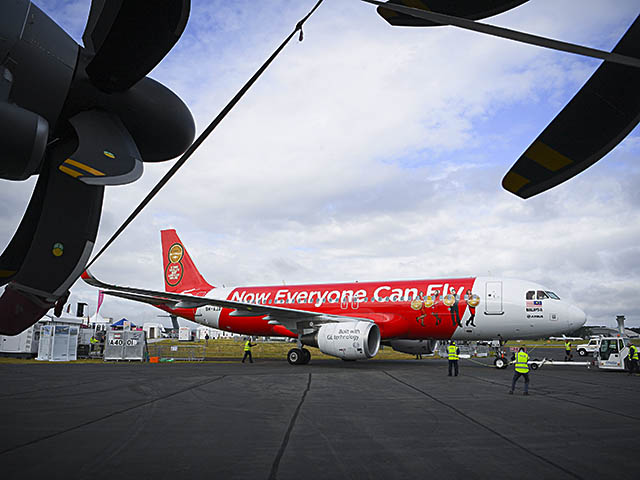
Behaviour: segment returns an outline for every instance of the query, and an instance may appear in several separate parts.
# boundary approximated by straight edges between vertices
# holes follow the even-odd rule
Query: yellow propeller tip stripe
[[[502,183],[503,187],[507,190],[515,194],[523,187],[529,183],[530,183],[530,180],[522,176],[517,173],[510,171],[505,176]]]
[[[71,177],[76,178],[82,175],[82,173],[71,169],[63,165],[59,165],[59,170],[66,174],[70,175]]]
[[[544,143],[538,140],[537,140],[525,151],[524,156],[532,160],[547,169],[554,172],[574,162],[572,160],[558,152]]]
[[[102,176],[106,175],[104,173],[89,166],[69,158],[64,163],[71,165],[92,174],[92,175],[97,176]]]

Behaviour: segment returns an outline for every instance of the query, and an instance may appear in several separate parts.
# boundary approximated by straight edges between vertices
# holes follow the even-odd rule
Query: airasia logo
[[[172,245],[169,249],[168,257],[169,263],[167,266],[165,273],[165,280],[168,285],[175,286],[179,284],[183,275],[183,266],[181,262],[184,252],[183,246],[177,243]]]

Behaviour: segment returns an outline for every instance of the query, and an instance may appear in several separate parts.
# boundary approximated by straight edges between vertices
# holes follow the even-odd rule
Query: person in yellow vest
[[[252,346],[256,346],[258,344],[252,344],[250,340],[249,338],[245,343],[244,346],[244,356],[242,360],[242,363],[244,363],[248,356],[250,363],[253,363],[251,348]]]
[[[513,376],[511,389],[508,394],[513,394],[514,392],[516,383],[520,376],[523,376],[525,384],[524,387],[524,395],[528,395],[529,381],[529,367],[528,363],[529,357],[525,351],[524,347],[521,347],[516,355],[515,371]]]
[[[635,345],[631,344],[629,348],[628,358],[629,360],[629,371],[628,375],[632,375],[633,373],[638,371],[638,366],[639,356],[638,349]]]
[[[90,350],[93,351],[96,349],[96,346],[99,342],[94,333],[90,339]]]
[[[572,361],[571,344],[569,340],[565,340],[565,360],[563,361]]]
[[[456,376],[458,376],[459,370],[458,363],[459,355],[460,351],[455,342],[456,341],[451,341],[448,347],[448,376],[452,376],[452,370],[454,370]]]

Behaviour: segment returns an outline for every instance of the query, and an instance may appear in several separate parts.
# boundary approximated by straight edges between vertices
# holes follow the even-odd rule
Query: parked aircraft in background
[[[104,290],[105,294],[150,304],[167,312],[209,327],[252,336],[276,336],[296,338],[299,344],[287,353],[290,364],[307,364],[312,356],[304,346],[317,346],[323,353],[347,360],[367,359],[377,355],[381,342],[406,353],[425,353],[425,340],[431,353],[439,340],[457,340],[524,339],[546,337],[570,332],[582,326],[586,320],[584,312],[541,285],[526,281],[493,277],[481,277],[304,285],[216,288],[207,283],[197,269],[175,230],[161,231],[162,240],[165,292],[110,285],[99,281],[86,271],[82,278],[89,284]]]

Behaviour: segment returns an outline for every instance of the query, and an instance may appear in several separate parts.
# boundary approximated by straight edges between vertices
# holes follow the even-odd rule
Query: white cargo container
[[[41,330],[41,336],[39,344],[38,355],[37,360],[48,361],[73,361],[77,359],[77,348],[79,328],[77,326],[61,325],[44,325]]]
[[[143,329],[146,334],[147,339],[156,339],[163,338],[165,335],[164,330],[164,326],[159,323],[154,323],[148,322],[143,324]]]
[[[188,327],[180,327],[179,330],[179,335],[178,340],[181,341],[190,341],[191,339],[191,329]]]
[[[40,328],[39,324],[37,329],[35,324],[19,334],[11,336],[0,335],[0,354],[11,356],[33,357],[38,353],[39,333]]]

